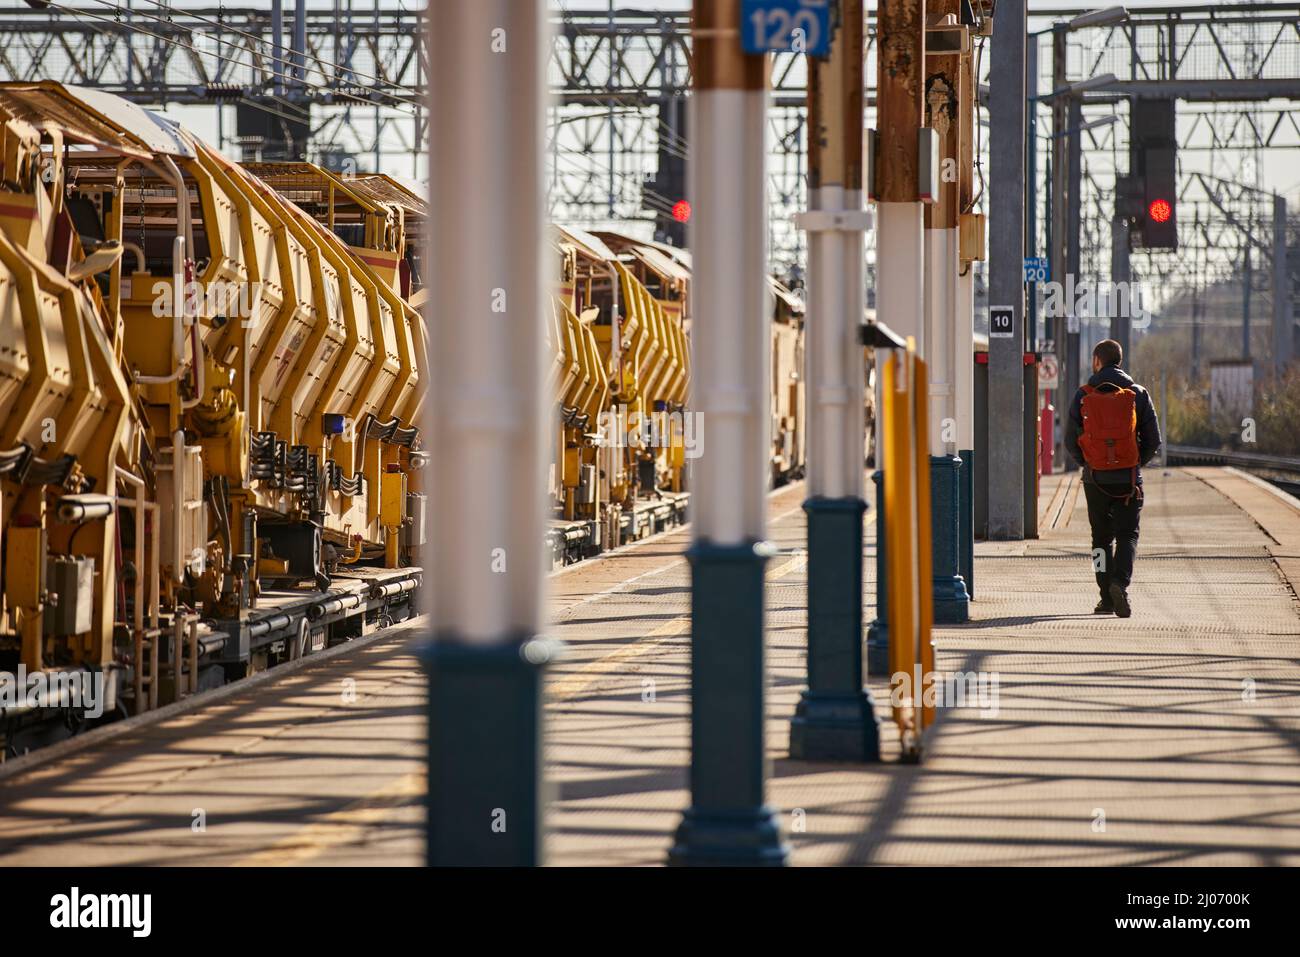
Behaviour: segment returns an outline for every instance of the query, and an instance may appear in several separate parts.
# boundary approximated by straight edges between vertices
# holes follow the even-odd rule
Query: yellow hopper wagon
[[[109,702],[138,711],[412,614],[425,507],[416,480],[424,461],[418,419],[424,391],[425,325],[410,301],[416,277],[406,256],[404,210],[363,199],[356,224],[323,220],[168,120],[101,92],[44,82],[0,84],[3,174],[0,178],[0,530],[4,551],[0,671],[76,669],[102,676]],[[9,748],[17,715],[11,708],[0,721]]]
[[[675,287],[659,289],[659,280],[628,247],[636,242],[609,234],[594,235],[572,227],[556,227],[553,234],[560,265],[551,313],[546,319],[557,418],[551,488],[555,509],[551,539],[556,563],[575,561],[592,553],[653,534],[685,520],[687,503],[685,439],[695,424],[686,420],[689,389],[689,350],[685,309],[689,271],[674,269]],[[653,284],[661,299],[646,284]]]
[[[637,383],[625,393],[632,408],[639,413],[643,436],[649,435],[652,442],[637,453],[643,492],[660,497],[662,492],[680,493],[684,490],[687,456],[699,453],[702,434],[699,421],[688,412],[689,385],[690,269],[673,256],[673,248],[638,240],[613,232],[604,232],[597,235],[618,254],[630,314],[636,313],[644,329],[656,331],[637,367]]]
[[[803,477],[806,461],[805,435],[806,389],[803,375],[804,365],[804,305],[801,299],[775,278],[768,278],[773,293],[772,352],[772,481],[775,486]]]

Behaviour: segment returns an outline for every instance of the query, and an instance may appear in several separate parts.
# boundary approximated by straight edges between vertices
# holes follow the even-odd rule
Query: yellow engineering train
[[[561,426],[556,440],[550,492],[555,509],[552,543],[556,563],[570,562],[627,541],[642,538],[686,519],[689,463],[704,451],[705,423],[689,407],[689,358],[691,259],[689,251],[612,232],[588,233],[572,227],[555,227],[553,240],[562,260],[548,342],[561,345],[554,353]],[[803,303],[782,284],[769,278],[773,294],[772,337],[772,483],[778,486],[802,476],[804,467]]]
[[[426,377],[425,199],[389,176],[337,174],[307,163],[236,164],[167,119],[101,92],[42,82],[0,84],[0,674],[50,675],[43,700],[15,705],[0,698],[0,744],[10,753],[82,726],[86,716],[140,711],[412,616],[425,526],[420,420]],[[554,401],[550,546],[558,566],[685,520],[691,462],[708,439],[689,407],[690,257],[683,250],[614,233],[553,228],[554,286],[546,326]],[[797,478],[804,467],[803,315],[800,300],[773,279],[773,483]],[[74,700],[66,673],[96,676],[103,693],[93,709]],[[48,731],[51,715],[64,717],[63,731]]]
[[[419,432],[426,336],[422,313],[410,304],[414,276],[400,204],[382,201],[383,183],[369,182],[357,230],[319,220],[185,131],[118,98],[50,83],[0,85],[0,530],[3,537],[3,608],[0,617],[0,672],[35,674],[80,671],[103,676],[100,706],[111,711],[127,699],[135,712],[408,614],[419,574],[410,561],[422,535]],[[6,710],[5,721],[65,706],[67,687]]]

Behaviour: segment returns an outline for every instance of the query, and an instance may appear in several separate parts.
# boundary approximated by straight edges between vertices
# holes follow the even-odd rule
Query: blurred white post
[[[550,656],[549,645],[536,639],[541,622],[544,469],[542,444],[548,403],[542,393],[544,143],[549,35],[546,0],[439,0],[429,8],[431,260],[436,294],[429,304],[428,396],[425,420],[429,423],[431,534],[425,579],[434,640],[424,657],[430,678],[428,863],[537,865],[543,859],[541,669]]]
[[[694,378],[699,384],[698,407],[705,420],[708,445],[695,467],[696,501],[692,510],[695,539],[725,546],[765,540],[766,498],[770,473],[770,329],[772,304],[767,280],[766,141],[767,65],[764,57],[746,57],[739,52],[739,37],[702,39],[697,54],[691,168],[693,280],[692,293],[695,321],[692,336]],[[739,7],[738,0],[698,3],[697,18],[716,7]],[[755,81],[762,80],[757,90],[735,86],[741,79]],[[736,47],[725,56],[713,51],[720,46]],[[700,75],[701,65],[723,75]]]

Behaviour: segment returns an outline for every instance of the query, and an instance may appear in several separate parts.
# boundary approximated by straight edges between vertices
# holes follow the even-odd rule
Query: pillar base
[[[766,563],[775,550],[764,541],[728,546],[698,540],[688,552],[692,575],[691,696],[691,805],[684,813],[667,861],[674,865],[780,866],[788,862],[789,846],[783,843],[775,812],[764,802],[768,762],[765,750],[765,656],[764,639]]]
[[[802,695],[791,723],[789,751],[790,757],[797,760],[875,762],[880,760],[879,723],[869,691],[865,688],[855,694],[817,694],[805,691]]]
[[[960,543],[961,513],[961,459],[956,456],[930,456],[933,560],[933,616],[935,624],[959,624],[969,622],[969,596],[960,573],[961,561]]]
[[[832,498],[813,497],[803,504],[808,518],[808,623],[807,655],[808,689],[803,693],[790,727],[789,754],[793,759],[833,761],[879,761],[879,727],[869,692],[864,688],[862,590],[863,514],[867,505],[858,497]]]
[[[969,598],[959,575],[951,577],[933,579],[933,604],[935,624],[963,624],[969,622]]]
[[[790,848],[781,838],[781,827],[775,811],[764,805],[747,811],[702,811],[690,806],[682,817],[668,855],[668,865],[674,867],[784,867],[789,862]]]
[[[543,672],[558,650],[557,643],[514,635],[506,642],[489,645],[465,642],[459,635],[444,634],[420,650],[419,656],[429,678],[428,729],[427,862],[429,866],[535,866],[543,863],[542,739]]]
[[[783,842],[776,812],[764,804],[756,808],[732,812],[689,808],[684,814],[668,856],[669,866],[705,866],[779,867],[788,864],[790,847]]]

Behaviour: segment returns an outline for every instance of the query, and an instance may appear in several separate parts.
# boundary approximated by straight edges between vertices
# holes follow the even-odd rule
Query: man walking
[[[1108,339],[1097,344],[1093,352],[1093,376],[1074,394],[1063,441],[1068,452],[1081,467],[1090,523],[1093,563],[1101,598],[1093,613],[1130,617],[1131,611],[1127,590],[1131,581],[1139,532],[1139,521],[1143,498],[1141,468],[1149,463],[1162,446],[1159,423],[1149,393],[1120,368],[1124,353],[1118,341]]]

